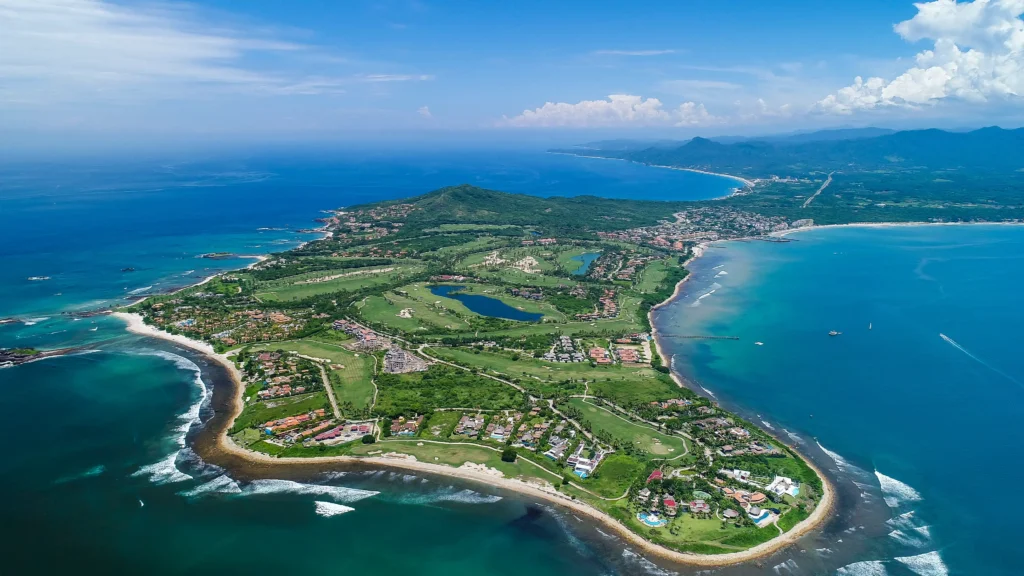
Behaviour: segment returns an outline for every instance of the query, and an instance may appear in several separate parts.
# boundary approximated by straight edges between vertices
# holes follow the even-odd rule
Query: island
[[[324,219],[326,237],[172,294],[154,295],[116,312],[136,332],[171,339],[211,355],[232,373],[234,410],[218,441],[218,449],[266,465],[359,462],[466,478],[554,502],[606,524],[632,543],[672,561],[721,566],[751,560],[782,548],[828,519],[834,493],[828,478],[790,445],[691,389],[670,370],[650,321],[650,311],[673,296],[710,230],[717,237],[761,236],[792,227],[794,221],[718,206],[592,198],[538,198],[457,185],[413,198],[339,209]]]

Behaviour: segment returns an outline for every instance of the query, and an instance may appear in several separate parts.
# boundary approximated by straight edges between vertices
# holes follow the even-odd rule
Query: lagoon
[[[543,314],[526,312],[515,308],[495,298],[487,296],[474,294],[465,294],[461,292],[465,287],[449,285],[437,285],[429,287],[430,292],[437,296],[458,300],[471,311],[484,316],[518,321],[531,322],[537,321],[543,318]]]

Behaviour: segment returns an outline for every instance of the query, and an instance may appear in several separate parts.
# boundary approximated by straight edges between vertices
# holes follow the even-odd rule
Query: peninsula
[[[234,375],[235,411],[218,444],[221,450],[266,464],[358,461],[463,477],[550,500],[598,519],[649,552],[680,562],[717,566],[750,560],[785,546],[826,519],[833,503],[830,482],[792,447],[687,388],[669,372],[647,314],[672,296],[687,274],[684,264],[699,250],[687,227],[713,226],[719,235],[756,236],[790,228],[788,220],[725,209],[714,213],[687,203],[624,201],[588,197],[543,199],[458,185],[410,199],[340,209],[325,220],[326,237],[176,293],[152,296],[119,312],[133,331],[174,340],[215,357]]]

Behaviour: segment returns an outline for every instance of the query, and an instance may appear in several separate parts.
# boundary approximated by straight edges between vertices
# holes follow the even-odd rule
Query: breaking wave
[[[644,570],[647,574],[651,574],[655,576],[667,576],[678,575],[678,572],[672,572],[661,568],[643,556],[628,549],[623,549],[622,554],[622,559],[628,563],[637,565]]]
[[[773,572],[778,575],[787,574],[795,574],[799,567],[795,560],[789,559],[784,562],[773,567]]]
[[[32,326],[49,319],[49,317],[39,317],[23,320],[23,324],[26,326]]]
[[[135,477],[148,476],[154,483],[161,484],[177,482],[193,479],[191,475],[181,472],[175,464],[179,454],[186,446],[186,437],[192,425],[199,421],[200,410],[208,395],[206,388],[201,378],[201,371],[198,365],[185,357],[169,352],[156,350],[138,353],[142,355],[157,356],[173,362],[177,369],[191,371],[194,375],[193,382],[199,392],[199,397],[184,413],[178,416],[177,420],[179,424],[174,428],[175,434],[173,438],[177,450],[155,463],[143,467],[131,475]]]
[[[919,555],[907,557],[897,557],[896,560],[903,564],[913,572],[922,576],[947,576],[950,572],[937,551],[933,551]]]
[[[927,526],[924,532],[914,530],[908,533],[898,529],[893,530],[887,535],[892,539],[900,544],[908,547],[919,548],[928,545],[930,540],[927,534]]]
[[[317,515],[324,517],[331,517],[353,511],[355,508],[331,502],[315,501],[315,511]]]
[[[836,576],[888,576],[888,573],[882,561],[861,561],[839,568],[836,572]]]
[[[325,496],[337,502],[355,502],[379,494],[379,492],[338,486],[311,484],[305,484],[287,480],[269,479],[253,481],[242,488],[241,495],[291,494],[302,495]]]
[[[837,453],[826,448],[819,443],[821,442],[816,442],[817,446],[835,463],[836,467],[840,472],[866,476],[867,474],[865,471],[854,465]]]
[[[404,495],[398,498],[399,502],[407,504],[430,504],[442,502],[450,502],[468,504],[482,504],[495,503],[503,499],[499,496],[482,494],[469,489],[463,489],[459,490],[452,486],[448,486],[438,491],[418,494],[410,494]]]
[[[190,498],[193,498],[208,494],[241,494],[241,489],[237,482],[226,475],[221,475],[190,490],[179,492],[180,495]]]
[[[805,441],[801,437],[794,433],[783,428],[783,432],[790,438],[794,441],[800,444],[805,444]]]
[[[130,295],[139,294],[145,292],[153,288],[152,284],[151,286],[147,286],[131,290],[126,293]]]
[[[883,493],[886,504],[891,508],[897,508],[904,504],[915,502],[922,500],[921,495],[912,487],[900,481],[882,474],[876,470],[875,474],[879,481],[881,489]]]

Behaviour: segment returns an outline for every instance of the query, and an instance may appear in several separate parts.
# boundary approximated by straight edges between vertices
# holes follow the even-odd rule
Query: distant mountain
[[[897,132],[871,137],[842,138],[852,133],[844,130],[796,136],[780,141],[751,140],[727,144],[704,138],[695,138],[675,148],[649,148],[642,150],[618,153],[606,151],[601,155],[626,159],[649,164],[695,168],[757,177],[796,175],[833,171],[968,170],[998,173],[1013,173],[1024,169],[1024,129],[1005,130],[995,126],[967,132],[949,132],[935,129]],[[861,129],[853,134],[865,134]]]

